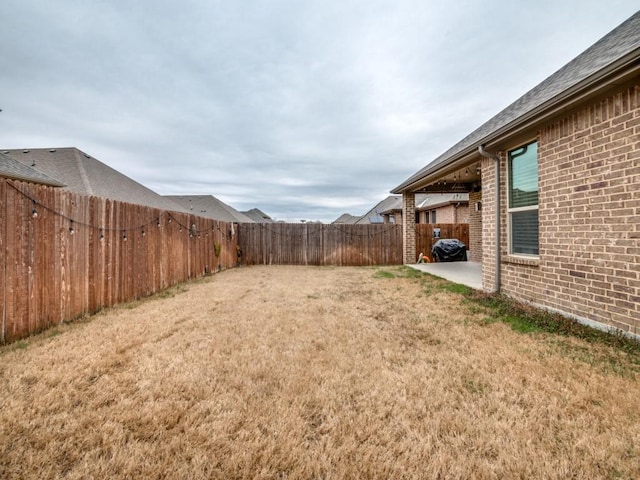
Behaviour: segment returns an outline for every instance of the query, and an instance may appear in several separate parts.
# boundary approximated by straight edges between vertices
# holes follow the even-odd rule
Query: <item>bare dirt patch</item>
[[[606,347],[542,333],[518,334],[504,324],[485,322],[486,311],[463,303],[461,295],[436,287],[440,282],[428,277],[408,278],[402,267],[372,268],[255,267],[227,271],[191,285],[171,298],[155,298],[102,313],[88,320],[0,350],[0,478],[610,478],[636,478],[640,472],[640,391],[637,364]],[[618,368],[609,368],[614,357]]]

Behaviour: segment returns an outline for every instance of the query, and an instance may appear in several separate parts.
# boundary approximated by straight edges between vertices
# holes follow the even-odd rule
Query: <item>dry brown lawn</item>
[[[519,334],[503,323],[487,323],[484,309],[462,302],[460,295],[433,286],[438,280],[408,278],[402,266],[386,268],[395,278],[385,278],[374,268],[254,267],[227,271],[189,285],[169,297],[157,297],[101,313],[89,319],[0,349],[0,478],[221,478],[310,479],[383,478],[388,479],[473,478],[638,478],[640,474],[640,389],[637,364],[611,348],[544,333]]]

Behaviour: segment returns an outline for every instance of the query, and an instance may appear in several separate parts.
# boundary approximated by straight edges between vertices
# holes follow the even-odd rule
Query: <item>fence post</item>
[[[0,272],[2,283],[0,287],[0,302],[2,305],[2,322],[0,326],[0,344],[4,344],[6,340],[6,296],[7,284],[6,280],[7,236],[7,229],[8,229],[6,220],[7,216],[6,179],[0,179],[0,230],[0,251],[2,254],[0,260],[1,264],[1,272]]]

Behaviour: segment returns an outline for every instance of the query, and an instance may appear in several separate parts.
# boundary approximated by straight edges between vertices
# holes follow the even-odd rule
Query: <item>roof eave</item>
[[[577,104],[597,95],[606,89],[614,85],[621,84],[628,80],[640,70],[640,48],[636,48],[626,55],[552,98],[482,138],[444,161],[439,163],[426,171],[418,178],[408,180],[391,190],[391,194],[401,194],[408,191],[414,191],[436,181],[441,176],[477,160],[476,152],[481,144],[489,149],[493,145],[534,126],[565,110],[569,110]]]

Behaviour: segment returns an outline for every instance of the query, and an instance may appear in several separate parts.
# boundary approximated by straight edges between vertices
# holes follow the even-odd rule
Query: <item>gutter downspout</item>
[[[500,181],[500,158],[498,155],[490,153],[485,150],[483,145],[478,146],[478,152],[482,157],[489,158],[494,160],[495,192],[495,214],[496,218],[495,227],[496,249],[495,254],[495,292],[499,293],[501,289],[501,250],[500,246],[501,230],[501,219],[500,215],[501,209],[500,192],[501,188]]]

